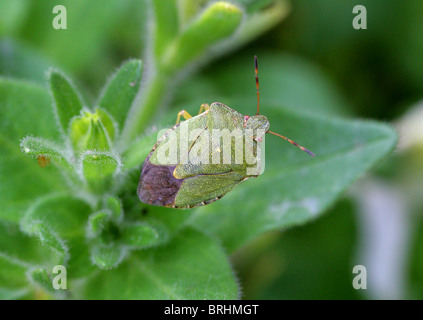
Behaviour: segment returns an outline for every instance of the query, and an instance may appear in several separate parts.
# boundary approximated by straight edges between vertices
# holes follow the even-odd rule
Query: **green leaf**
[[[85,202],[68,194],[52,194],[40,199],[30,207],[21,224],[22,229],[30,233],[33,231],[44,230],[46,225],[59,236],[65,238],[85,237],[85,230],[91,210],[90,206]]]
[[[105,111],[99,108],[97,108],[93,114],[87,110],[82,110],[82,115],[72,118],[70,125],[70,130],[69,135],[74,151],[78,154],[87,149],[100,150],[107,150],[111,149],[115,135],[115,123]]]
[[[57,290],[54,289],[52,284],[52,280],[49,275],[46,269],[37,267],[30,270],[29,269],[28,276],[32,282],[48,292],[53,293],[57,293]]]
[[[182,25],[188,22],[201,8],[203,5],[207,4],[207,0],[179,0],[177,1],[179,20],[180,20]]]
[[[39,240],[27,235],[23,233],[20,227],[16,223],[6,222],[2,222],[0,219],[0,251],[6,255],[11,256],[25,264],[30,266],[56,264],[57,260],[57,256],[53,254],[48,248],[41,246]]]
[[[390,126],[368,121],[350,121],[333,118],[301,115],[281,109],[275,109],[265,106],[266,114],[271,123],[271,130],[282,133],[305,146],[317,154],[315,159],[275,136],[266,136],[266,169],[261,176],[243,183],[220,200],[210,205],[200,208],[193,217],[192,224],[219,237],[231,252],[266,231],[299,225],[316,218],[332,205],[343,191],[390,152],[396,144],[397,138],[396,133]]]
[[[111,146],[117,134],[116,129],[117,131],[117,125],[113,118],[108,114],[108,112],[100,108],[96,108],[95,112],[98,116],[110,141]]]
[[[108,112],[116,121],[119,129],[122,130],[128,113],[138,91],[140,87],[142,74],[142,61],[138,60],[130,60],[123,64],[110,79],[104,88],[97,104]]]
[[[74,168],[65,156],[66,152],[53,142],[45,139],[30,136],[26,136],[22,141],[20,145],[22,152],[27,156],[34,158],[38,160],[38,164],[43,168],[52,160],[62,168],[66,169],[71,175],[74,179],[78,180]]]
[[[63,73],[56,69],[50,69],[47,74],[47,78],[53,99],[54,103],[55,111],[57,115],[58,120],[64,133],[67,134],[71,119],[76,116],[80,115],[83,105],[79,94],[74,86],[71,82]]]
[[[50,61],[37,50],[26,43],[22,43],[14,39],[7,38],[0,41],[0,74],[10,77],[23,79],[35,82],[41,85],[45,86],[45,71],[56,64]]]
[[[136,140],[127,148],[123,154],[124,164],[125,168],[130,169],[141,166],[143,162],[151,151],[153,147],[157,141],[157,131],[150,134],[142,137]]]
[[[17,260],[12,257],[0,252],[0,287],[15,288],[21,288],[27,286],[27,282],[26,273],[28,266],[21,261]]]
[[[4,288],[0,287],[0,299],[3,300],[15,300],[23,298],[28,295],[28,292],[29,290],[25,288],[21,289],[14,289]]]
[[[70,249],[70,259],[67,265],[67,274],[68,280],[77,279],[88,276],[94,272],[99,268],[92,264],[90,250],[92,245],[88,243],[86,238],[79,237],[77,238],[72,238],[67,241],[67,243]]]
[[[123,235],[121,242],[125,245],[131,247],[140,248],[144,248],[158,243],[159,238],[159,234],[154,228],[149,225],[144,223],[133,225],[129,225],[125,227],[122,233]]]
[[[47,194],[53,190],[62,191],[66,185],[60,173],[55,166],[40,168],[36,160],[25,157],[21,152],[19,145],[21,139],[29,134],[54,139],[59,136],[51,106],[51,101],[47,91],[41,87],[23,82],[3,79],[0,78],[0,147],[2,151],[0,155],[0,195],[0,218],[17,222],[25,211],[28,205],[34,202],[37,197]]]
[[[123,212],[122,203],[120,199],[116,197],[115,197],[110,196],[105,199],[105,205],[111,212],[111,217],[117,221],[120,220],[123,216]]]
[[[46,138],[55,138],[59,137],[59,132],[55,122],[54,114],[51,105],[51,99],[47,91],[42,87],[27,82],[3,78],[0,77],[0,107],[1,133],[10,140],[14,141],[18,141],[29,134]]]
[[[121,160],[117,155],[109,153],[88,150],[81,155],[82,169],[83,174],[91,190],[98,193],[102,193],[110,187],[113,181],[112,179],[115,174],[120,170],[121,164]]]
[[[224,39],[234,33],[240,24],[242,19],[243,14],[240,8],[230,3],[222,1],[218,1],[213,3],[207,8],[187,26],[184,29],[178,37],[168,47],[159,63],[159,68],[163,71],[170,74],[196,59],[208,49],[212,45],[219,41]]]
[[[165,243],[172,240],[173,236],[183,229],[187,221],[193,213],[188,210],[180,211],[175,214],[175,210],[171,208],[160,207],[156,206],[149,206],[141,203],[136,195],[135,191],[137,187],[140,175],[140,171],[135,169],[129,172],[122,189],[119,195],[122,200],[123,208],[125,215],[125,223],[129,223],[135,225],[139,223],[145,223],[153,227],[157,232],[159,236],[159,240],[160,244]]]
[[[58,236],[57,233],[52,230],[40,221],[25,221],[23,224],[23,229],[30,235],[38,237],[42,244],[50,248],[56,252],[60,257],[59,263],[66,263],[69,258],[68,248],[65,243],[63,239]]]
[[[81,299],[207,299],[235,299],[239,297],[238,286],[227,258],[221,248],[216,242],[196,231],[187,229],[176,237],[166,246],[153,248],[132,253],[131,257],[114,269],[106,272],[101,272],[89,279],[82,292],[77,295]]]
[[[357,239],[357,221],[352,203],[343,199],[321,218],[300,228],[294,228],[281,232],[269,233],[238,251],[234,258],[238,273],[244,284],[243,291],[245,300],[280,300],[311,299],[309,300],[357,299],[366,294],[365,290],[355,290],[351,284],[353,276],[351,272],[355,262],[361,260],[352,258],[356,255]]]
[[[127,252],[126,248],[112,244],[107,246],[103,245],[94,246],[91,255],[92,262],[96,265],[101,269],[108,270],[117,267],[121,263],[125,256]]]
[[[110,214],[106,211],[102,211],[94,213],[89,217],[89,231],[91,236],[95,236],[99,234],[99,233],[103,231],[110,218]]]
[[[126,169],[140,168],[143,162],[151,151],[153,147],[161,136],[159,136],[160,131],[164,129],[168,129],[174,126],[177,114],[180,110],[180,104],[178,111],[170,112],[166,113],[161,117],[157,121],[153,127],[149,129],[141,136],[134,140],[129,144],[125,148],[122,155],[123,160],[123,164]],[[197,112],[199,107],[200,109],[201,103],[196,105],[197,109],[193,109]]]
[[[22,141],[20,145],[21,149],[24,154],[33,158],[36,158],[41,155],[46,157],[51,158],[59,162],[65,161],[64,156],[63,158],[62,152],[54,142],[44,139],[30,136],[26,136]]]
[[[56,249],[49,247],[40,245],[40,240],[24,234],[16,224],[0,222],[0,299],[16,299],[25,297],[33,299],[33,287],[30,283],[38,282],[39,286],[41,283],[34,278],[42,281],[41,274],[32,278],[32,271],[51,268],[55,265],[61,262],[60,256],[64,257],[62,251],[58,257]],[[44,236],[41,243],[47,244]]]
[[[89,251],[85,237],[88,220],[91,210],[90,206],[85,202],[68,194],[52,194],[38,200],[29,210],[21,222],[21,228],[27,233],[35,236],[39,238],[43,244],[49,247],[59,254],[60,261],[56,260],[53,265],[61,264],[67,267],[67,274],[69,279],[82,277],[90,273],[93,269],[90,259]]]

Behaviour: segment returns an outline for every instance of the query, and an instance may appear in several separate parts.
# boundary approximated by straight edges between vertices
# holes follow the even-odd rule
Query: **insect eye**
[[[244,118],[244,127],[245,127],[247,122],[250,117],[251,116],[245,115]]]

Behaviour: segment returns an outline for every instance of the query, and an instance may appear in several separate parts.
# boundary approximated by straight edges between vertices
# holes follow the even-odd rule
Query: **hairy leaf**
[[[127,252],[127,250],[120,246],[111,244],[107,246],[103,245],[94,246],[91,252],[91,261],[101,269],[109,269],[114,268],[121,263]]]
[[[49,68],[56,65],[43,56],[40,52],[29,45],[10,38],[0,40],[0,74],[10,77],[19,78],[36,82],[41,85],[45,85],[45,71]],[[7,0],[12,3],[14,0]],[[7,14],[9,12],[3,11]]]
[[[227,259],[221,248],[216,242],[196,231],[187,229],[174,239],[166,247],[159,247],[132,253],[131,257],[113,270],[101,272],[89,280],[83,291],[79,297],[89,299],[236,299],[239,295],[237,284]]]
[[[133,224],[126,226],[123,232],[123,237],[122,242],[129,247],[142,248],[153,245],[157,243],[159,239],[159,234],[154,228],[147,224],[143,223],[134,225]]]
[[[81,155],[82,167],[82,171],[85,178],[89,186],[93,192],[101,192],[107,189],[111,184],[113,175],[115,175],[117,170],[119,170],[121,165],[121,161],[118,156],[110,153],[98,152],[89,150],[85,152]]]
[[[51,106],[51,100],[46,90],[37,86],[19,81],[0,79],[0,147],[2,151],[0,155],[0,195],[0,218],[12,221],[19,221],[28,206],[39,196],[44,195],[52,190],[62,191],[66,185],[61,178],[61,174],[54,166],[40,167],[36,160],[25,157],[21,152],[19,145],[21,139],[29,134],[47,138],[55,139],[59,136]]]
[[[278,138],[273,136],[266,135],[266,157],[264,173],[256,179],[251,179],[243,183],[219,201],[199,209],[193,217],[192,223],[198,227],[218,236],[229,250],[233,251],[263,232],[270,230],[285,228],[305,223],[318,217],[335,201],[344,190],[390,152],[395,145],[397,138],[395,131],[387,125],[372,122],[343,120],[339,119],[300,115],[290,111],[265,107],[267,116],[271,123],[271,130],[282,133],[305,146],[317,154],[317,158],[312,158],[307,154]]]
[[[71,119],[76,116],[79,116],[83,106],[80,96],[73,84],[70,81],[63,73],[55,69],[50,69],[47,75],[48,80],[50,88],[54,103],[55,111],[57,115],[58,120],[62,128],[64,133],[67,134]]]
[[[27,281],[25,273],[28,266],[20,261],[15,259],[11,256],[6,255],[0,251],[0,287],[10,287],[8,288],[24,287],[27,285]]]
[[[141,83],[142,67],[142,62],[139,60],[130,60],[123,64],[110,79],[106,85],[97,104],[111,115],[117,123],[119,129],[122,130],[128,113],[138,91]]]

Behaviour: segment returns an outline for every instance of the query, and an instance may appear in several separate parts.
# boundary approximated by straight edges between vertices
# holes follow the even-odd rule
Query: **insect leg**
[[[187,120],[191,118],[193,117],[187,112],[188,111],[182,110],[178,113],[177,117],[176,124],[179,124],[180,122],[181,115],[185,120]]]
[[[205,111],[206,111],[210,108],[209,104],[205,103],[201,105],[199,110],[198,114],[200,114]]]

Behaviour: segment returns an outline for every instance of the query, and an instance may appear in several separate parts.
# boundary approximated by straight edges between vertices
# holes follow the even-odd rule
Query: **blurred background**
[[[244,299],[386,299],[423,298],[423,13],[422,0],[342,0],[286,0],[286,15],[278,25],[246,46],[207,65],[192,78],[181,83],[172,102],[175,108],[181,108],[181,102],[194,101],[190,93],[207,81],[208,85],[202,102],[229,95],[236,101],[249,102],[254,109],[254,80],[250,78],[252,95],[248,97],[236,97],[238,82],[219,87],[219,79],[235,67],[244,72],[252,67],[252,55],[257,54],[264,67],[260,69],[262,99],[266,100],[266,89],[286,80],[287,74],[297,81],[304,82],[315,95],[309,99],[326,105],[317,107],[308,103],[307,108],[337,116],[376,119],[393,125],[399,130],[400,140],[397,150],[370,174],[356,183],[330,211],[314,222],[285,231],[267,234],[235,253],[232,260],[243,288]],[[64,0],[60,1],[0,0],[0,75],[44,83],[44,72],[51,66],[60,67],[76,81],[88,102],[97,95],[107,77],[125,60],[131,57],[141,57],[148,42],[146,0]],[[56,3],[67,7],[68,30],[53,30],[51,9]],[[356,30],[352,27],[353,7],[359,3],[367,8],[367,30]],[[367,290],[355,290],[352,285],[354,265],[364,265],[367,270]],[[271,66],[288,57],[293,64],[286,74],[272,72]],[[281,96],[267,97],[292,105],[302,105],[305,101],[287,101]],[[254,0],[243,0],[242,4],[252,8]]]

